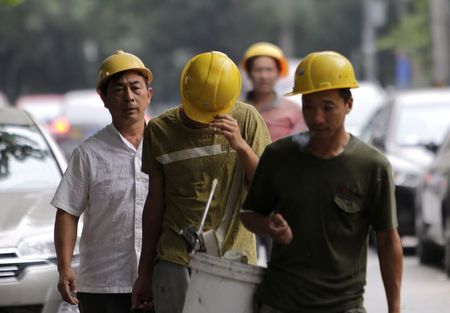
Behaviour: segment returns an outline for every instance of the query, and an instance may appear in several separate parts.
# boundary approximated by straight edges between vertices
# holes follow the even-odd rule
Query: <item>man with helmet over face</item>
[[[142,141],[145,127],[145,113],[152,96],[151,82],[153,77],[151,72],[135,55],[118,50],[104,60],[99,70],[97,85],[97,91],[111,115],[113,122],[89,138],[74,150],[67,169],[51,203],[57,210],[55,224],[55,244],[58,260],[59,281],[58,288],[64,300],[72,304],[78,304],[81,313],[110,313],[129,312],[131,307],[131,293],[133,284],[137,276],[137,266],[141,245],[141,221],[143,208],[148,189],[148,176],[141,172]],[[77,276],[71,266],[77,234],[78,220],[83,214],[83,230],[80,241],[80,264]]]
[[[138,277],[133,290],[133,307],[148,310],[153,304],[157,313],[181,313],[189,280],[188,264],[190,259],[185,242],[179,233],[187,224],[198,228],[210,192],[212,181],[216,178],[218,182],[207,216],[204,230],[216,230],[221,252],[232,250],[242,251],[252,264],[256,262],[255,236],[240,223],[239,213],[246,191],[246,186],[251,180],[261,153],[270,140],[267,128],[261,116],[252,106],[237,101],[241,88],[241,79],[238,67],[224,53],[213,51],[196,55],[185,64],[180,80],[181,105],[165,112],[150,121],[145,132],[142,170],[149,174],[151,188],[145,205],[143,217],[143,241]]]
[[[388,308],[380,308],[380,312],[400,313],[400,290],[402,274],[402,249],[397,227],[394,186],[390,164],[380,152],[346,132],[344,125],[345,116],[352,110],[353,100],[350,89],[358,87],[351,63],[343,56],[335,52],[325,51],[308,54],[298,65],[292,94],[302,94],[303,115],[309,131],[282,139],[268,146],[261,157],[241,213],[241,219],[246,227],[257,234],[269,234],[275,242],[264,280],[257,288],[256,296],[260,313],[273,312],[364,313],[363,296],[366,274],[368,234],[371,227],[376,233],[377,247],[381,272],[386,292]]]

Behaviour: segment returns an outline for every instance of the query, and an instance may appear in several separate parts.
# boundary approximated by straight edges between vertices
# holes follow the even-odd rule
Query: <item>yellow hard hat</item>
[[[127,70],[134,70],[138,71],[143,74],[146,78],[149,85],[153,78],[152,72],[147,68],[145,66],[143,62],[136,56],[132,54],[125,52],[121,50],[117,50],[104,60],[99,69],[97,84],[97,88],[98,90],[105,81],[111,76],[119,72]]]
[[[294,87],[292,92],[285,94],[288,95],[303,94],[303,95],[315,92],[334,89],[349,88],[355,88],[359,87],[358,81],[356,80],[352,64],[350,62],[345,56],[333,51],[324,51],[311,53],[301,60],[296,70]]]
[[[216,51],[209,52],[198,54],[188,61],[183,70],[180,79],[180,89],[182,104],[185,112],[189,118],[195,121],[203,123],[208,123],[212,121],[217,114],[226,114],[230,112],[239,96],[241,91],[241,78],[239,70],[235,63],[226,54]]]
[[[277,60],[280,65],[280,76],[285,77],[288,72],[288,63],[281,49],[277,46],[271,43],[265,42],[259,42],[250,46],[245,52],[244,57],[241,63],[241,65],[248,73],[247,62],[250,58],[258,56],[268,56],[273,58]]]

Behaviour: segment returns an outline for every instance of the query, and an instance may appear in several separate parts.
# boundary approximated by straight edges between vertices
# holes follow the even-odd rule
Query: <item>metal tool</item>
[[[186,243],[187,247],[187,252],[191,253],[200,249],[200,236],[202,233],[203,229],[206,219],[211,203],[218,181],[215,177],[212,183],[211,190],[203,214],[201,222],[197,230],[191,225],[189,225],[180,230],[178,234],[181,236]]]

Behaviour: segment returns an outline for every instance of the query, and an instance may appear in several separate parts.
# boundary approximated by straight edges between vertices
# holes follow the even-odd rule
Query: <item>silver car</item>
[[[55,210],[49,203],[66,167],[66,162],[62,154],[47,133],[40,127],[36,123],[29,113],[15,108],[0,108],[0,312],[7,312],[11,313],[20,312],[43,312],[47,313],[64,312],[78,312],[77,307],[63,303],[57,289],[58,276],[53,238],[53,234]]]
[[[420,179],[434,158],[436,147],[440,145],[445,137],[446,131],[450,126],[450,88],[406,90],[393,94],[389,102],[376,110],[361,133],[361,138],[384,152],[392,165],[395,182],[395,190],[400,234],[405,247],[412,248],[417,244],[415,217],[416,210],[415,203]]]

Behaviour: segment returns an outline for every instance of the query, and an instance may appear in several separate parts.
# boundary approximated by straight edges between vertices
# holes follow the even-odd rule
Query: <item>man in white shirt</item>
[[[142,238],[141,227],[142,212],[148,189],[148,176],[141,172],[142,141],[145,125],[145,112],[151,100],[152,92],[150,85],[153,77],[151,72],[136,56],[119,50],[104,60],[99,70],[97,90],[112,118],[112,123],[104,128],[81,144],[73,153],[68,167],[51,203],[57,209],[54,232],[59,274],[58,288],[64,300],[72,304],[78,304],[81,313],[106,313],[129,312],[131,307],[131,291],[136,278]],[[83,214],[83,230],[80,241],[80,264],[77,274],[72,267],[72,262],[77,235],[78,220]]]

